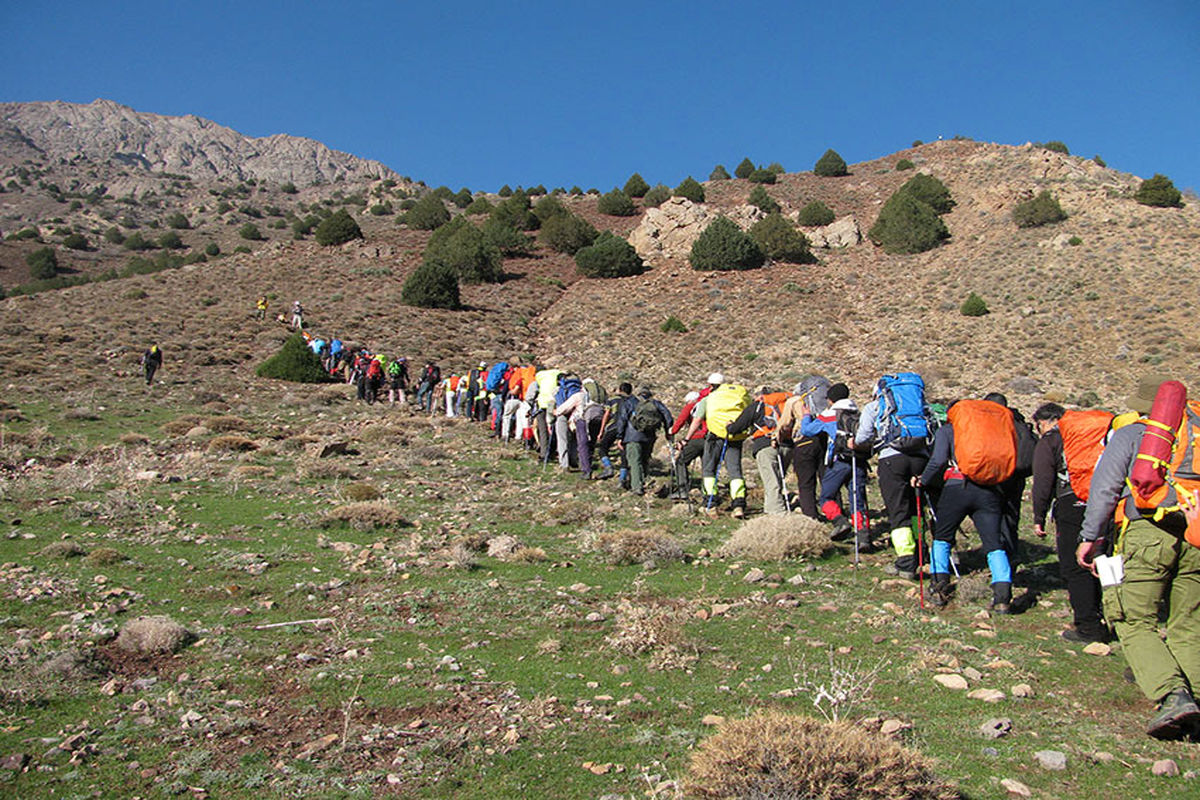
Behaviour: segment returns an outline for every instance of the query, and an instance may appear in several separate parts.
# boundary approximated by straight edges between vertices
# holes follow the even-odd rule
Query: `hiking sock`
[[[951,546],[949,541],[935,540],[933,543],[931,561],[931,572],[936,575],[939,574],[949,574],[950,570],[950,554]]]

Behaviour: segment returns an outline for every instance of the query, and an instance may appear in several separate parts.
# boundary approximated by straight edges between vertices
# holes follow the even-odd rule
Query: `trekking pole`
[[[951,569],[957,580],[961,578],[958,567],[952,553],[950,560]],[[935,528],[937,524],[937,515],[932,503],[927,503],[926,506],[928,509]],[[932,564],[933,556],[932,558],[933,537],[931,537],[930,552],[930,563]]]
[[[921,502],[921,493],[918,489],[915,493],[917,516],[917,527],[918,549],[919,562],[918,567],[919,591],[919,602],[921,611],[925,609],[925,603],[923,579],[924,568],[923,529],[924,516],[923,509]]]
[[[857,496],[857,457],[852,452],[851,457],[851,464],[852,468],[851,479],[852,495],[851,493],[852,527],[854,529],[855,551],[855,565],[856,567],[860,564],[859,546],[859,534],[857,525],[858,521]]]
[[[780,451],[776,444],[776,462],[779,473],[780,486],[787,512],[790,514],[792,509],[786,485],[786,480],[784,467]]]
[[[672,481],[675,485],[677,491],[683,494],[688,507],[689,515],[694,515],[694,509],[690,493],[690,479],[687,475],[686,467],[685,466],[683,484],[679,485],[678,474],[678,464],[673,442],[667,442],[667,449],[669,458],[671,465]]]

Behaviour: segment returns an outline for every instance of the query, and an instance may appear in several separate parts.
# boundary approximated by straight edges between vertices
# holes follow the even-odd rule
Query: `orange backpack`
[[[991,401],[969,399],[956,402],[948,411],[948,419],[954,429],[954,458],[957,468],[968,479],[977,484],[989,486],[1001,483],[1013,475],[1017,462],[1017,440],[1013,414],[1009,409]]]
[[[1189,400],[1186,405],[1183,421],[1175,433],[1170,462],[1166,466],[1165,482],[1157,490],[1144,497],[1131,482],[1127,481],[1134,503],[1143,517],[1159,522],[1165,515],[1182,510],[1179,493],[1187,492],[1195,498],[1200,498],[1200,401]],[[1124,517],[1124,502],[1118,506],[1116,518],[1121,523]]]
[[[1101,410],[1067,410],[1059,420],[1058,426],[1063,442],[1063,452],[1072,491],[1079,500],[1086,502],[1089,496],[1090,485],[1096,465],[1105,446],[1107,435],[1112,426],[1114,414]]]
[[[752,439],[771,435],[777,430],[784,403],[793,396],[790,392],[775,392],[763,395],[762,400],[764,405],[763,412],[765,418],[761,426],[757,426],[752,435]]]

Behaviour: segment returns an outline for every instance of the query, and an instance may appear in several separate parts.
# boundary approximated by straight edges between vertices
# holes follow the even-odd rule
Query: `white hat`
[[[725,383],[725,376],[719,372],[714,372],[709,375],[706,382],[712,385],[719,385]]]
[[[699,392],[695,391],[691,391],[686,394],[684,398],[684,404],[686,405],[691,403],[699,399]]]

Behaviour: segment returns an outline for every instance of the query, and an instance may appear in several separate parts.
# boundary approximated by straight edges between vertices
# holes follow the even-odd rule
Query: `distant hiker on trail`
[[[149,349],[144,352],[141,358],[141,364],[143,368],[147,386],[152,385],[155,373],[160,369],[163,363],[163,356],[162,351],[157,344],[153,344]]]
[[[1059,572],[1065,584],[1074,619],[1074,627],[1063,631],[1061,636],[1068,641],[1080,643],[1109,640],[1109,636],[1101,614],[1101,586],[1095,575],[1078,564],[1075,557],[1086,504],[1073,491],[1060,423],[1068,412],[1055,403],[1045,403],[1034,412],[1033,419],[1040,437],[1034,453],[1032,498],[1033,532],[1040,538],[1044,538],[1047,515],[1054,516]],[[1071,427],[1079,417],[1085,420],[1098,415],[1100,430],[1093,432],[1094,446],[1099,447],[1112,419],[1111,413],[1094,412],[1072,412],[1067,418],[1066,424],[1074,442],[1077,437]]]
[[[532,442],[532,434],[526,437],[526,432],[529,428],[530,405],[524,401],[525,395],[536,374],[536,369],[532,366],[518,366],[513,368],[509,375],[501,420],[501,440],[507,442],[515,438],[525,443]]]
[[[259,297],[256,303],[256,319],[259,321],[265,321],[269,303],[267,296],[264,295]]]
[[[559,377],[559,383],[554,395],[553,402],[549,410],[557,448],[558,465],[561,470],[566,471],[571,468],[572,456],[577,454],[571,425],[569,419],[565,416],[554,413],[557,407],[565,405],[569,397],[582,390],[582,381],[578,376],[572,373],[565,373]]]
[[[779,423],[780,439],[785,440],[789,435],[793,441],[792,464],[797,480],[797,505],[802,513],[814,519],[822,519],[817,507],[817,494],[818,478],[823,476],[825,465],[825,442],[817,438],[803,436],[799,431],[801,419],[806,414],[816,416],[827,408],[826,393],[831,384],[827,378],[817,375],[810,375],[802,379],[793,389],[793,397],[784,404]]]
[[[552,442],[551,438],[553,429],[548,418],[549,413],[555,404],[554,399],[562,371],[558,369],[541,369],[536,372],[533,380],[526,392],[525,400],[531,405],[540,457],[543,464],[548,462],[550,455]]]
[[[417,392],[418,407],[423,411],[432,412],[433,408],[432,396],[435,388],[441,383],[441,370],[433,361],[427,361],[422,370]]]
[[[605,402],[595,446],[602,469],[596,476],[596,480],[606,480],[614,476],[614,469],[611,453],[611,449],[619,438],[621,433],[616,424],[616,419],[623,401],[632,396],[633,389],[631,383],[623,382],[618,386],[618,392]],[[619,479],[622,485],[627,487],[629,476],[624,450],[620,450]]]
[[[293,304],[291,317],[290,326],[296,330],[302,330],[304,326],[303,317],[303,310],[300,301],[296,300]]]
[[[991,575],[993,598],[990,608],[994,614],[1011,614],[1013,576],[1010,558],[1002,540],[1003,492],[1000,486],[1014,473],[1017,456],[1013,416],[1008,409],[992,401],[967,399],[953,403],[948,410],[948,422],[940,427],[935,436],[932,454],[922,474],[911,479],[914,487],[943,485],[937,503],[931,560],[931,588],[934,606],[943,607],[949,602],[951,589],[949,581],[951,553],[959,525],[969,515],[979,535]]]
[[[552,413],[559,420],[566,419],[568,432],[574,435],[578,468],[584,480],[591,480],[592,475],[591,456],[591,440],[589,434],[589,419],[600,419],[595,415],[598,408],[602,415],[602,407],[593,401],[581,381],[577,387],[564,379],[559,393],[566,394],[565,399],[556,405]]]
[[[745,409],[751,402],[749,391],[742,385],[727,382],[722,384],[697,403],[694,417],[687,434],[688,440],[698,431],[702,420],[708,429],[702,461],[702,484],[705,497],[704,513],[709,516],[717,515],[718,482],[720,466],[724,463],[728,475],[731,501],[731,515],[736,518],[744,518],[746,505],[746,486],[742,470],[742,442],[749,434],[729,432],[728,427]]]
[[[389,402],[394,405],[399,398],[400,405],[406,404],[406,395],[409,379],[408,367],[406,358],[402,356],[392,360],[387,367],[387,372],[389,380]]]
[[[326,365],[326,369],[331,373],[335,372],[343,352],[343,343],[339,338],[335,338],[330,342],[329,353]]]
[[[669,444],[672,436],[668,431],[673,421],[671,414],[664,404],[653,397],[652,391],[647,387],[641,387],[636,395],[623,399],[620,404],[615,424],[618,434],[618,445],[624,452],[629,471],[630,491],[636,495],[644,495],[650,457],[656,440],[657,431],[661,428],[666,433]]]
[[[806,414],[801,419],[800,432],[803,436],[825,442],[824,454],[825,468],[822,479],[819,508],[825,519],[833,524],[832,538],[838,539],[853,532],[858,550],[872,550],[866,491],[868,453],[856,451],[854,442],[860,423],[861,416],[844,382],[831,385],[826,393],[827,408],[817,416]],[[839,499],[842,488],[847,490],[849,497],[849,515],[841,506]]]
[[[790,438],[784,443],[778,439],[778,423],[783,404],[792,396],[787,392],[779,392],[769,386],[760,386],[754,390],[753,400],[739,416],[727,426],[728,432],[738,434],[750,430],[749,453],[756,463],[764,493],[764,514],[781,515],[790,512],[784,479],[791,454]]]
[[[675,490],[672,494],[672,499],[688,500],[690,488],[689,466],[692,462],[703,456],[705,439],[708,431],[701,414],[700,423],[693,434],[687,437],[677,445],[678,451],[675,462]],[[683,406],[670,429],[670,433],[674,435],[691,430],[691,423],[697,417],[696,408],[700,401],[707,396],[718,386],[724,382],[724,376],[720,373],[714,372],[709,375],[704,386],[697,391],[689,392],[685,397]]]
[[[1123,562],[1123,578],[1114,583],[1112,570],[1102,571],[1103,607],[1121,642],[1124,655],[1143,694],[1159,707],[1147,728],[1148,735],[1161,739],[1180,739],[1198,729],[1200,713],[1194,694],[1200,690],[1200,525],[1197,495],[1200,490],[1200,401],[1187,399],[1187,390],[1181,383],[1145,376],[1127,405],[1148,416],[1114,431],[1093,472],[1076,558],[1080,566],[1096,574],[1098,557],[1106,553],[1099,543],[1113,518],[1119,527],[1114,558]],[[1168,618],[1160,632],[1159,616],[1164,610]]]

